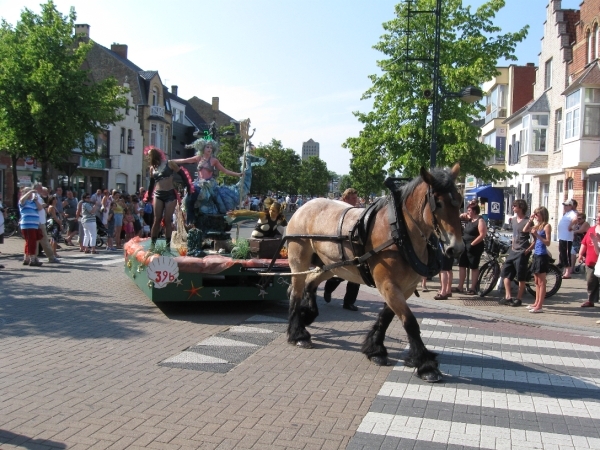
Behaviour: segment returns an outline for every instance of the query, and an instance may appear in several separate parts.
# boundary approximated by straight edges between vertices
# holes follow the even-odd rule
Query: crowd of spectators
[[[25,240],[23,264],[31,266],[42,266],[41,257],[46,257],[48,263],[60,263],[58,252],[62,247],[59,243],[62,237],[66,246],[75,246],[73,239],[78,235],[79,251],[91,254],[97,254],[97,236],[101,233],[107,240],[106,252],[119,251],[124,243],[136,236],[144,237],[148,235],[153,218],[152,203],[142,201],[146,188],[140,188],[139,195],[122,194],[116,190],[111,191],[98,189],[94,194],[84,193],[79,201],[73,191],[68,189],[64,191],[60,186],[53,192],[39,184],[32,187],[21,187],[19,194],[19,224],[21,233]],[[5,212],[0,200],[1,215],[0,236],[2,236]]]

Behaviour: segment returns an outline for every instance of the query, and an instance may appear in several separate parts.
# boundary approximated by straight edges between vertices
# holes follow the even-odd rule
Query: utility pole
[[[430,145],[430,168],[434,168],[436,165],[437,153],[437,139],[438,125],[440,110],[440,104],[442,99],[440,93],[440,77],[439,73],[440,59],[440,46],[441,24],[441,20],[442,0],[437,0],[435,12],[435,24],[434,47],[433,74],[433,88],[432,92],[433,96],[432,107],[432,118],[431,123],[432,131]]]

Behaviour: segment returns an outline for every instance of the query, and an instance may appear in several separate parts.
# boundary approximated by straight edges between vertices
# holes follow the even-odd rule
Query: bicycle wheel
[[[19,231],[19,227],[18,222],[14,222],[16,221],[9,219],[5,222],[4,227],[5,228],[4,235],[6,237],[11,237],[18,233]]]
[[[550,264],[548,270],[546,277],[546,293],[545,298],[548,298],[556,294],[560,288],[562,284],[562,272],[555,264]],[[528,274],[528,279],[526,283],[526,289],[531,295],[535,296],[536,291],[534,279],[533,275],[530,271]]]
[[[500,272],[500,268],[498,262],[494,260],[487,262],[481,267],[477,285],[477,291],[480,297],[483,297],[489,294],[494,288],[499,278]]]

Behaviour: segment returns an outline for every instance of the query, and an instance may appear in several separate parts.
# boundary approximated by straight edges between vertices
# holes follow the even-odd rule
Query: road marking
[[[256,315],[246,319],[245,323],[251,323],[251,326],[241,325],[233,326],[226,330],[208,338],[195,345],[190,347],[178,355],[159,362],[160,366],[220,373],[224,373],[230,370],[254,353],[281,335],[281,333],[272,329],[282,329],[282,324],[288,322],[284,319],[270,316]]]
[[[568,387],[596,390],[600,389],[600,381],[595,377],[580,377],[565,375],[550,374],[542,371],[524,371],[506,370],[500,369],[449,364],[440,364],[439,368],[444,374],[452,376],[476,380],[495,380],[500,381],[553,386]],[[414,372],[414,368],[403,366],[393,367],[393,371]]]
[[[564,416],[594,419],[600,419],[600,402],[594,402],[578,400],[573,400],[566,398],[553,398],[505,393],[466,389],[459,389],[441,386],[421,385],[409,385],[405,383],[385,382],[378,395],[388,397],[407,399],[432,401],[444,403],[502,409],[513,411],[534,412],[538,414],[552,414]]]
[[[511,448],[519,446],[526,448],[558,448],[555,446],[571,446],[568,448],[584,448],[595,449],[600,448],[600,439],[594,438],[561,434],[499,427],[416,417],[368,412],[357,431],[365,433],[397,437],[419,441],[436,442],[452,445],[460,445],[486,449]]]
[[[221,337],[213,336],[197,344],[199,346],[222,346],[233,347],[237,346],[242,347],[258,347],[258,345]]]
[[[549,355],[530,353],[508,352],[480,349],[467,350],[459,347],[448,347],[432,345],[427,345],[428,349],[434,351],[443,351],[445,355],[453,357],[458,357],[466,355],[476,357],[484,357],[513,362],[537,364],[559,365],[569,367],[577,367],[591,369],[600,369],[600,359],[596,359],[569,357],[564,357],[553,355]]]
[[[167,359],[163,361],[164,363],[193,364],[225,364],[229,362],[226,360],[197,353],[188,351],[185,351],[177,355]]]
[[[439,353],[440,370],[446,374],[446,385],[430,385],[417,378],[414,368],[407,367],[401,362],[392,369],[346,450],[370,448],[414,448],[418,442],[425,445],[458,445],[471,448],[498,449],[536,448],[543,449],[591,449],[600,448],[598,425],[600,421],[600,365],[598,359],[577,357],[577,351],[598,353],[598,348],[585,345],[506,336],[478,335],[474,332],[448,332],[447,324],[429,320],[422,329],[422,334],[430,339],[428,349]],[[483,342],[520,347],[526,352],[488,350],[479,348]],[[569,356],[536,354],[535,350],[548,352],[548,348],[557,350],[552,352]],[[449,345],[431,345],[433,339],[445,340]],[[374,435],[386,437],[384,441]]]
[[[574,343],[532,339],[519,337],[499,336],[493,336],[474,333],[468,333],[452,332],[432,330],[422,328],[421,331],[422,340],[428,338],[455,341],[466,342],[497,344],[502,344],[518,346],[537,347],[561,350],[586,351],[600,353],[600,347]]]

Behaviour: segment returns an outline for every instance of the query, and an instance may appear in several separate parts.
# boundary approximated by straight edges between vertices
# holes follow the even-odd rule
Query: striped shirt
[[[27,200],[23,203],[19,202],[19,208],[21,216],[19,222],[21,229],[39,229],[39,216],[36,202],[33,200]]]

